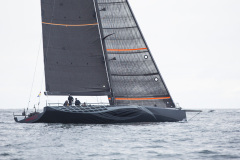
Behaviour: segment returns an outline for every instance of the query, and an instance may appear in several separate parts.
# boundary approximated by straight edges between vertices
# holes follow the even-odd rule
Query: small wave
[[[102,155],[98,154],[90,154],[87,156],[92,157],[98,157]]]
[[[0,156],[10,156],[10,154],[8,153],[4,153],[0,154]]]
[[[153,145],[149,146],[146,147],[150,148],[164,148],[164,146],[158,145]]]
[[[198,153],[207,154],[214,154],[218,153],[213,151],[207,150],[203,150]]]
[[[153,143],[165,143],[168,142],[163,139],[159,140],[154,140]]]
[[[134,146],[136,147],[132,147],[132,149],[141,149],[145,147],[140,146]]]
[[[8,144],[3,147],[11,147],[13,145],[10,144]]]
[[[119,152],[112,152],[114,153],[110,153],[110,155],[121,155],[121,153]]]
[[[215,159],[221,158],[226,159],[236,159],[240,158],[240,156],[234,155],[213,155],[215,156],[211,156]]]
[[[183,156],[180,154],[169,154],[165,153],[167,154],[157,154],[156,157],[158,157],[160,159],[164,158],[171,159],[179,159],[179,157]]]

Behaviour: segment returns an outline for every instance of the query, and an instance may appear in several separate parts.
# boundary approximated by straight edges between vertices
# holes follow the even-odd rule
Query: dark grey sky
[[[175,102],[179,102],[182,107],[187,108],[240,108],[240,65],[239,61],[240,57],[240,0],[133,0],[129,0],[133,10],[157,64],[162,75]],[[37,96],[40,90],[44,92],[42,57],[41,34],[40,0],[12,0],[1,2],[0,8],[0,32],[1,52],[0,56],[1,60],[0,67],[1,78],[0,83],[1,108],[23,108],[27,106],[33,78],[36,61],[37,63],[37,69],[31,101],[31,106],[37,102]],[[56,98],[51,101],[58,101],[63,102],[65,98]],[[87,101],[92,100],[83,96],[82,101]],[[46,101],[43,97],[41,101]],[[46,104],[43,102],[42,107]],[[38,51],[39,56],[37,61]]]

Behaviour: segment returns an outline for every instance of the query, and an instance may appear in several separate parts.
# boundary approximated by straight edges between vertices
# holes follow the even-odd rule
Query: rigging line
[[[41,82],[40,91],[42,94],[42,90],[44,78],[44,71],[41,79],[42,79]],[[41,99],[41,94],[39,98],[38,110],[39,112],[39,107]]]
[[[28,109],[29,107],[29,105],[31,98],[33,86],[35,79],[36,70],[38,62],[38,59],[40,51],[40,47],[42,39],[42,36],[40,39],[38,52],[36,62],[35,68],[34,72],[33,79],[30,92],[28,104]]]
[[[38,110],[39,112],[39,108],[41,101],[41,97],[43,84],[44,76],[44,70],[42,76],[41,80],[40,89],[40,93],[41,93],[39,97],[38,108],[37,112]]]
[[[29,107],[29,105],[32,93],[32,90],[34,82],[36,70],[38,59],[40,51],[40,48],[42,40],[42,35],[40,39],[38,54],[37,59],[37,60],[35,68],[33,80],[31,89],[28,105],[28,109]],[[47,55],[49,44],[49,42],[51,30],[50,29],[49,36],[48,43],[46,55]],[[54,8],[55,4],[55,0],[54,0],[53,7],[52,16],[53,17],[55,7]],[[42,77],[41,89],[42,91],[42,87],[43,79]],[[53,18],[51,20],[52,23],[53,19]]]
[[[202,112],[198,112],[197,114],[192,117],[187,121],[190,121],[191,120],[199,114]]]
[[[40,91],[42,91],[43,84],[44,78],[44,71],[43,73],[41,83]]]

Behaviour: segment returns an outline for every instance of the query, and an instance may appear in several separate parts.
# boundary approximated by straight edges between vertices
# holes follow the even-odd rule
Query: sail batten
[[[54,23],[42,22],[43,24],[50,25],[62,26],[71,27],[72,26],[74,27],[77,26],[75,27],[80,26],[87,26],[94,25],[98,25],[98,23],[88,24],[58,24]]]
[[[138,26],[134,26],[130,27],[125,27],[113,28],[102,28],[105,29],[123,29],[136,28]]]
[[[133,49],[108,49],[106,50],[112,52],[115,51],[134,51],[143,50],[147,50],[147,48],[135,48]]]

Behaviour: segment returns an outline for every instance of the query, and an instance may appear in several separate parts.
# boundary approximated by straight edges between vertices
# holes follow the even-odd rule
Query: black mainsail
[[[171,97],[163,80],[151,54],[138,25],[127,0],[98,0],[98,5],[101,21],[101,25],[103,32],[107,55],[112,85],[113,96],[108,98],[110,100],[114,99],[115,105],[129,105],[152,106],[171,107],[175,107]]]
[[[77,95],[110,95],[110,90],[101,41],[94,3],[92,0],[41,0],[42,12],[42,20],[43,40],[44,54],[45,74],[46,90],[48,95],[64,95],[68,94]]]

